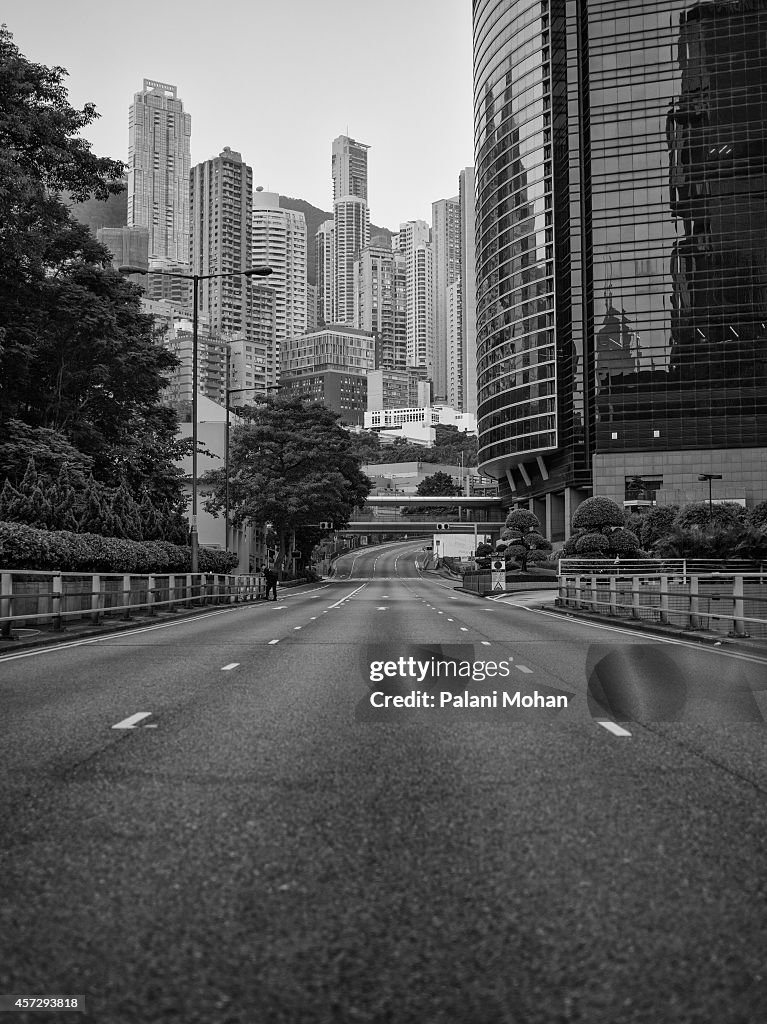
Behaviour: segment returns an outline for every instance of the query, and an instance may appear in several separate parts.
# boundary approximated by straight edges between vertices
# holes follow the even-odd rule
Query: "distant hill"
[[[99,228],[106,227],[124,227],[127,223],[127,189],[116,195],[110,196],[108,200],[102,201],[92,198],[82,203],[72,203],[72,212],[75,218],[82,223],[86,224],[94,235]],[[72,202],[65,193],[64,200]],[[127,187],[127,177],[122,180]]]
[[[90,199],[82,203],[72,203],[72,212],[76,219],[88,226],[94,235],[100,227],[119,227],[127,225],[127,190],[104,201]],[[316,284],[316,254],[315,237],[318,229],[324,221],[333,218],[332,212],[324,211],[303,200],[280,196],[279,200],[281,208],[299,211],[304,214],[307,225],[307,279],[310,284]],[[370,230],[371,237],[382,236],[390,240],[394,232],[388,229],[371,225]]]

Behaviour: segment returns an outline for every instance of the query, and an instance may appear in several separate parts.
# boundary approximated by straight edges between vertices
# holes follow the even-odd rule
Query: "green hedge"
[[[110,572],[144,574],[183,573],[191,571],[191,548],[164,541],[150,541],[142,542],[106,537],[95,534],[44,530],[16,523],[0,522],[0,570],[40,570],[70,572]],[[208,573],[228,573],[236,566],[238,559],[233,553],[201,547],[199,551],[199,570]]]

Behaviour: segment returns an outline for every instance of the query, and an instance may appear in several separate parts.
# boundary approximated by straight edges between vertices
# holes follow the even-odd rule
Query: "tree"
[[[0,382],[11,382],[0,388],[0,476],[17,483],[25,455],[40,455],[39,470],[54,481],[63,462],[68,464],[75,485],[77,476],[92,473],[98,482],[115,489],[124,482],[134,496],[145,486],[154,498],[182,506],[182,478],[174,466],[177,424],[174,413],[160,405],[160,394],[176,358],[158,344],[152,318],[140,311],[140,291],[111,268],[111,256],[72,215],[60,194],[66,191],[76,202],[92,196],[101,200],[122,190],[123,162],[95,156],[79,133],[97,116],[92,103],[77,111],[67,101],[63,69],[35,65],[20,53],[6,27],[0,33]]]
[[[517,508],[508,513],[505,522],[505,528],[501,534],[501,541],[504,545],[506,557],[518,563],[522,571],[526,572],[530,563],[546,561],[546,553],[550,551],[552,546],[542,533],[540,523],[536,515],[529,510]]]
[[[576,555],[588,558],[626,557],[635,558],[640,556],[640,542],[637,534],[626,528],[624,510],[615,502],[602,496],[594,496],[581,503],[573,515],[571,524],[573,532],[561,551],[566,556]]]
[[[260,526],[271,525],[278,539],[278,565],[282,565],[292,532],[329,519],[337,529],[346,525],[354,508],[362,507],[370,489],[370,481],[361,471],[347,432],[339,425],[338,416],[322,405],[278,396],[268,398],[250,411],[250,422],[233,431],[230,444],[230,515],[235,526],[247,521]],[[205,507],[216,515],[222,510],[225,496],[225,471],[223,467],[207,474],[202,483],[212,486],[212,492]]]
[[[443,497],[460,495],[460,488],[455,485],[451,476],[441,471],[438,471],[426,477],[417,485],[416,496],[436,496]],[[455,511],[454,507],[437,505],[431,506],[418,506],[407,508],[406,514],[417,515],[443,516]]]

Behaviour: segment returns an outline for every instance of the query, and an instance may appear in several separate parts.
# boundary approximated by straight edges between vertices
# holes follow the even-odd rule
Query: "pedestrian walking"
[[[264,569],[264,577],[266,585],[266,600],[269,600],[270,591],[273,593],[275,602],[277,599],[277,575],[272,567],[266,566]]]

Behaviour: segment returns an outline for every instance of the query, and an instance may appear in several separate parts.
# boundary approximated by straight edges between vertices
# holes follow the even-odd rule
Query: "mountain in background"
[[[315,237],[320,226],[324,221],[333,219],[333,212],[323,211],[304,200],[287,197],[280,195],[279,202],[281,208],[293,210],[304,213],[307,226],[307,279],[309,284],[316,285],[316,252]],[[389,244],[394,233],[390,229],[375,226],[370,224],[370,237],[382,236],[389,239]]]
[[[127,190],[104,201],[90,199],[80,203],[72,203],[72,212],[76,219],[88,226],[94,235],[100,227],[121,227],[127,225]],[[334,218],[332,212],[323,211],[304,200],[279,196],[280,208],[303,212],[307,226],[307,279],[310,284],[316,284],[316,253],[315,236],[320,225],[326,220]],[[370,237],[382,236],[390,240],[394,233],[388,229],[370,225]]]

